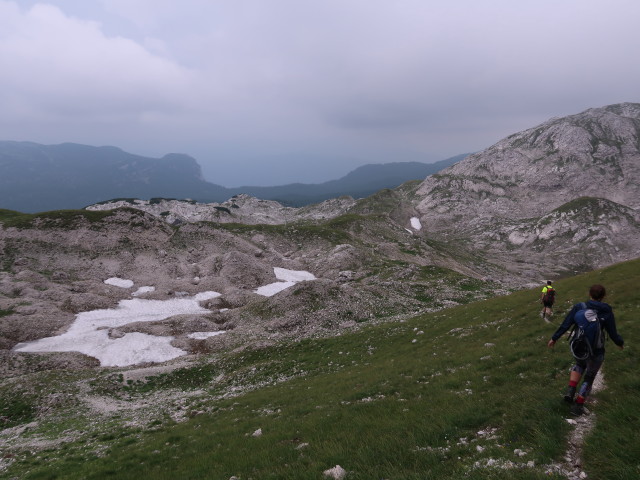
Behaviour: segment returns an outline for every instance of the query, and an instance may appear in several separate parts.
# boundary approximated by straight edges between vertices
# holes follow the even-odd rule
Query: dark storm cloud
[[[196,156],[212,180],[225,184],[324,180],[333,178],[362,163],[408,160],[433,161],[460,153],[483,149],[506,135],[534,125],[550,117],[576,113],[587,108],[625,101],[639,101],[640,65],[635,59],[640,33],[635,24],[640,15],[640,3],[627,0],[508,1],[330,0],[319,2],[292,0],[213,2],[202,0],[103,0],[95,2],[64,0],[0,0],[0,102],[0,125],[7,139],[116,145],[138,154],[159,155],[175,150]],[[325,163],[326,178],[321,178],[317,162]],[[301,178],[306,170],[312,178]]]

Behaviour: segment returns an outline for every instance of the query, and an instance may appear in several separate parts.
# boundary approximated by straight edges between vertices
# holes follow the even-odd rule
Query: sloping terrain
[[[62,371],[56,355],[19,355],[32,371],[8,376],[0,389],[6,428],[1,431],[3,451],[0,475],[7,478],[219,478],[280,478],[313,479],[344,470],[348,478],[455,479],[638,478],[637,362],[631,348],[639,337],[633,325],[638,312],[639,260],[558,282],[558,317],[575,302],[582,300],[590,283],[606,284],[619,328],[629,347],[621,352],[609,345],[604,370],[607,384],[588,401],[589,439],[575,440],[568,406],[562,399],[571,360],[564,341],[550,351],[545,345],[561,318],[550,325],[538,318],[537,289],[364,328],[328,338],[290,341],[181,360],[161,367],[131,368],[98,368],[87,365]],[[580,445],[570,450],[569,439]]]
[[[65,211],[31,215],[3,212],[0,242],[3,270],[0,274],[0,307],[5,313],[0,328],[0,347],[10,349],[19,343],[50,336],[68,327],[79,312],[115,307],[122,300],[131,298],[132,290],[105,284],[105,279],[118,278],[128,280],[135,289],[153,287],[140,298],[160,301],[208,291],[218,292],[221,296],[207,301],[210,313],[197,322],[179,322],[173,317],[152,325],[159,334],[178,336],[175,341],[189,351],[208,351],[286,336],[304,337],[313,334],[332,334],[344,327],[468,302],[507,289],[483,278],[483,272],[476,272],[440,246],[431,244],[393,221],[391,214],[351,214],[316,223],[297,222],[280,225],[199,222],[171,226],[159,218],[135,209],[123,208],[104,211]],[[310,272],[316,280],[299,282],[276,295],[266,297],[257,293],[258,288],[277,281],[274,268]],[[227,329],[229,334],[200,342],[187,342],[186,336],[206,328],[210,331]],[[399,194],[390,191],[359,205],[366,211],[379,201],[400,203]],[[137,332],[148,333],[149,326],[138,325]]]
[[[425,180],[416,193],[419,218],[431,236],[444,241],[461,241],[470,252],[476,252],[518,274],[524,275],[528,272],[545,272],[548,277],[600,267],[615,262],[637,257],[640,250],[640,230],[640,104],[626,103],[586,111],[579,114],[550,120],[538,126],[510,136],[492,146]]]

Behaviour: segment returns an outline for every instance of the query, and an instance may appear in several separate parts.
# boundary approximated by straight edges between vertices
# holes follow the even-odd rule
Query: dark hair
[[[602,300],[605,296],[606,294],[606,290],[604,286],[597,284],[591,286],[589,292],[590,297],[594,300],[598,301]]]
[[[552,281],[548,280],[547,283],[547,285],[551,285],[552,283]]]

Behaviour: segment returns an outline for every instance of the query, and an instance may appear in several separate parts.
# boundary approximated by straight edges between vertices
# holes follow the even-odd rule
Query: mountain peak
[[[475,222],[492,217],[523,218],[541,214],[580,196],[600,197],[633,208],[640,208],[638,189],[640,182],[640,104],[626,103],[588,110],[579,114],[550,120],[533,128],[509,136],[484,151],[473,155],[443,171],[426,179],[417,192],[424,197],[418,208],[425,216],[432,219],[435,227],[449,223],[455,217],[467,217]]]

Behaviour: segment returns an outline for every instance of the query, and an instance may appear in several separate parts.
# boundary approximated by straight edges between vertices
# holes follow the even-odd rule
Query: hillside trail
[[[572,425],[572,429],[568,437],[567,446],[562,462],[549,465],[548,471],[563,475],[569,480],[580,480],[587,479],[588,475],[582,469],[582,460],[584,441],[594,428],[597,418],[593,410],[586,409],[588,413],[576,418],[568,418],[566,421]],[[597,404],[597,393],[605,388],[604,374],[602,368],[594,380],[590,397],[590,401],[592,405]]]

